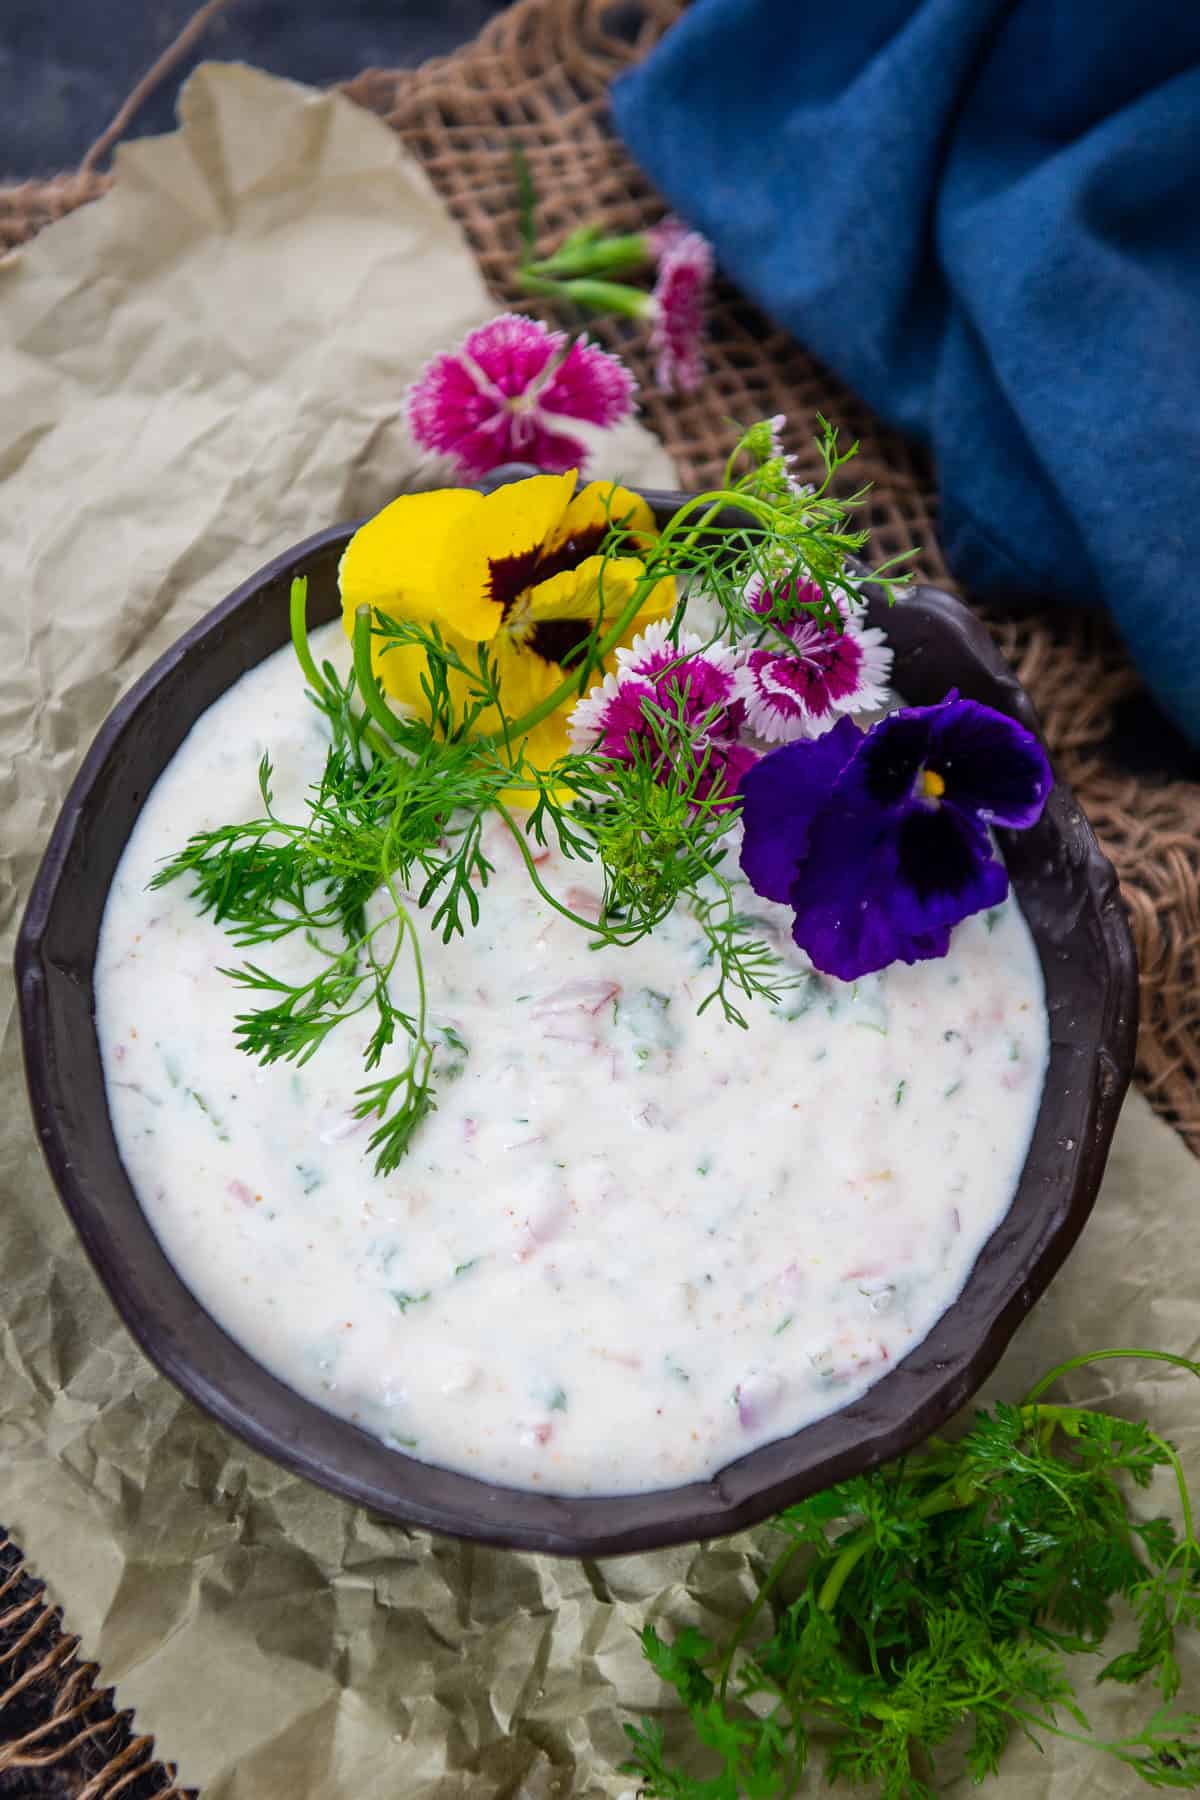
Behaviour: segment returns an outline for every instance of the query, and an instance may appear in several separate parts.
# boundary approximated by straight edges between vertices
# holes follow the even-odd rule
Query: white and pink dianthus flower
[[[652,303],[652,347],[657,354],[656,379],[663,391],[694,391],[701,383],[705,373],[703,343],[713,265],[712,247],[702,235],[693,231],[664,233]]]
[[[572,746],[578,750],[598,749],[618,761],[632,761],[639,756],[662,763],[664,776],[670,764],[645,705],[649,701],[665,718],[659,725],[668,735],[675,725],[687,735],[693,757],[705,765],[696,798],[709,799],[714,790],[731,801],[743,774],[757,760],[754,752],[738,738],[745,717],[736,696],[737,654],[729,645],[705,645],[694,633],[681,632],[673,639],[669,620],[652,623],[627,647],[617,652],[617,668],[578,702],[568,721]]]
[[[776,744],[823,735],[842,715],[880,710],[887,702],[892,653],[881,630],[862,624],[858,615],[845,606],[841,628],[823,623],[803,607],[819,602],[822,594],[816,583],[796,581],[792,598],[797,610],[774,627],[787,641],[786,647],[777,635],[744,652],[734,674],[734,695],[743,708],[747,727],[761,742]],[[750,610],[766,615],[780,599],[779,589],[756,578],[747,589],[746,600]]]

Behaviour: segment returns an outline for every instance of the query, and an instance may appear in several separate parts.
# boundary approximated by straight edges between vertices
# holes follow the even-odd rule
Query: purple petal
[[[499,393],[510,397],[524,394],[543,374],[552,361],[563,349],[567,341],[565,332],[550,330],[539,322],[512,314],[502,315],[469,333],[461,348]]]
[[[930,736],[929,708],[899,709],[878,722],[866,736],[861,753],[847,773],[847,785],[855,790],[847,796],[855,807],[863,805],[871,809],[888,809],[907,805],[928,752]]]
[[[999,902],[1008,886],[1005,874],[1001,894],[994,893],[994,870],[1004,867],[997,862],[988,832],[975,816],[947,803],[932,808],[915,803],[899,822],[895,840],[898,879],[924,910],[929,928],[954,923],[973,912]]]
[[[839,792],[814,823],[807,857],[796,874],[789,897],[795,911],[793,935],[819,970],[849,982],[898,960],[910,963],[946,954],[950,927],[975,912],[1002,901],[1009,884],[1003,864],[995,857],[987,833],[973,818],[951,806],[927,807],[914,803],[897,815],[874,808],[861,789],[859,805],[848,804]]]
[[[631,411],[636,383],[631,373],[617,357],[580,341],[575,341],[541,393],[539,404],[546,412],[587,421],[601,427],[610,427],[624,419]]]
[[[808,852],[810,831],[817,813],[828,802],[840,774],[864,740],[851,720],[843,717],[831,731],[816,740],[793,742],[769,753],[744,775],[739,789],[743,804],[743,840],[740,859],[742,869],[758,894],[780,902],[788,901],[799,865]]]
[[[1026,828],[1037,822],[1053,784],[1053,775],[1043,749],[1031,732],[1002,713],[970,700],[956,700],[931,722],[929,765],[945,780],[947,796],[959,807],[971,810],[983,820],[1015,828]]]

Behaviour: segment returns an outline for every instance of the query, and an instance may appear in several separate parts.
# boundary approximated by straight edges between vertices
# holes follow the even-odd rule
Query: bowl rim
[[[404,1524],[493,1545],[572,1556],[627,1553],[719,1536],[751,1526],[812,1492],[892,1459],[936,1431],[988,1377],[1018,1326],[1062,1264],[1092,1208],[1134,1059],[1137,1024],[1137,963],[1114,872],[1070,791],[1058,780],[1048,808],[1092,905],[1102,954],[1095,979],[1107,979],[1100,1030],[1088,1058],[1085,1124],[1071,1150],[1069,1177],[1031,1266],[1015,1266],[977,1323],[969,1325],[965,1299],[1004,1222],[984,1245],[960,1294],[922,1342],[864,1395],[787,1437],[758,1447],[706,1479],[644,1493],[571,1496],[506,1487],[409,1457],[284,1387],[216,1324],[167,1262],[117,1158],[134,1217],[97,1203],[63,1121],[63,1069],[50,1012],[48,935],[101,775],[160,687],[272,589],[341,548],[356,527],[356,522],[320,531],[271,559],[189,629],[118,699],[89,748],[63,803],[29,895],[18,934],[15,962],[27,1082],[38,1137],[59,1196],[124,1324],[148,1358],[184,1395],[255,1451],[351,1501]],[[1032,704],[982,624],[956,598],[919,584],[900,603],[915,630],[928,630],[927,649],[946,651],[967,685],[1041,736]],[[198,1366],[178,1325],[180,1316],[224,1340],[226,1362],[261,1396],[277,1389],[275,1411],[295,1415],[296,1429],[282,1432]],[[141,1254],[166,1266],[155,1274],[174,1306],[146,1311],[127,1251],[132,1238]],[[916,1390],[916,1403],[895,1412],[885,1390],[900,1377]],[[680,494],[640,489],[658,515],[680,503]],[[1014,1207],[1028,1177],[1028,1160],[1014,1193]],[[875,610],[883,604],[879,589],[866,589]],[[1047,1106],[1048,1087],[1039,1105],[1034,1134]],[[106,1106],[104,1124],[116,1145]]]

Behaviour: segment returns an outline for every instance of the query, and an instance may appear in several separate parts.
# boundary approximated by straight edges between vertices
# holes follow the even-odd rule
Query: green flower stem
[[[1200,1363],[1173,1353],[1148,1348],[1122,1347],[1080,1354],[1053,1368],[1029,1390],[1022,1404],[1021,1412],[1056,1421],[1066,1417],[1086,1417],[1086,1409],[1058,1407],[1039,1407],[1039,1396],[1066,1374],[1098,1362],[1117,1359],[1133,1359],[1157,1361],[1183,1369],[1200,1378]],[[1200,1543],[1196,1538],[1190,1494],[1178,1454],[1168,1441],[1151,1432],[1151,1440],[1161,1449],[1168,1460],[1176,1482],[1185,1534],[1171,1559],[1191,1550],[1200,1559]],[[1178,1620],[1183,1597],[1182,1590],[1177,1598],[1175,1615]]]
[[[595,932],[596,922],[574,912],[559,901],[541,880],[524,836],[508,811],[500,802],[495,802],[493,808],[511,835],[525,864],[528,877],[541,898],[555,911],[570,922],[587,931]],[[605,942],[627,946],[639,940],[645,934],[639,931],[627,936],[610,931],[605,938]]]
[[[803,1540],[797,1540],[786,1547],[771,1566],[752,1603],[740,1620],[721,1659],[718,1684],[720,1702],[724,1706],[730,1676],[735,1655],[754,1621],[799,1550],[805,1547]]]
[[[289,600],[290,633],[294,652],[310,689],[331,718],[335,710],[342,720],[348,737],[359,754],[364,739],[376,755],[390,754],[389,742],[350,706],[335,684],[326,680],[313,658],[308,638],[306,610],[308,585],[306,577],[297,577],[292,581]]]
[[[651,266],[655,258],[645,234],[628,234],[603,237],[586,228],[564,241],[550,256],[526,263],[519,272],[552,278],[613,275],[636,271]]]
[[[1118,1359],[1140,1359],[1158,1361],[1182,1368],[1200,1378],[1200,1363],[1169,1352],[1146,1348],[1122,1347],[1080,1354],[1053,1368],[1028,1391],[1022,1402],[1022,1408],[1031,1406],[1052,1386],[1066,1375],[1076,1370],[1104,1361]]]
[[[327,686],[313,659],[308,641],[306,616],[307,590],[307,577],[295,577],[291,584],[289,602],[289,614],[291,638],[295,653],[309,686],[319,698],[328,701],[329,697]]]
[[[401,900],[390,871],[385,871],[383,879],[393,904],[398,925],[397,936],[391,959],[384,974],[385,981],[395,966],[405,935],[408,938],[418,999],[414,1037],[414,1067],[419,1056],[424,1058],[418,1075],[422,1081],[427,1080],[433,1060],[434,1048],[428,1037],[428,1002],[426,978],[419,934],[409,909]]]
[[[592,311],[615,314],[636,320],[645,320],[655,311],[653,297],[642,289],[592,276],[562,278],[543,275],[534,265],[526,265],[517,271],[517,284],[523,292],[569,300],[579,306]]]
[[[386,734],[388,738],[395,740],[401,736],[400,723],[387,704],[374,672],[371,659],[371,609],[363,603],[356,610],[353,638],[353,658],[356,681],[365,706],[371,718]]]
[[[818,1594],[817,1603],[819,1610],[827,1614],[834,1610],[846,1581],[859,1562],[875,1545],[874,1533],[865,1528],[853,1536],[838,1555]],[[964,1486],[958,1477],[937,1487],[921,1501],[915,1510],[915,1516],[924,1521],[944,1512],[961,1509],[970,1504],[980,1490],[974,1482]]]

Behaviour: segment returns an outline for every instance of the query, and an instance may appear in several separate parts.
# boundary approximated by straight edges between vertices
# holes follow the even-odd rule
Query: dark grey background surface
[[[192,16],[200,0],[0,0],[0,180],[49,175],[75,166],[140,77]],[[147,101],[130,128],[129,136],[171,129],[179,82],[203,58],[242,59],[297,80],[323,85],[349,77],[369,66],[412,66],[469,40],[506,0],[230,0],[180,69]]]

